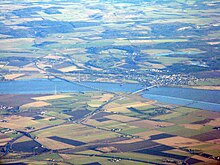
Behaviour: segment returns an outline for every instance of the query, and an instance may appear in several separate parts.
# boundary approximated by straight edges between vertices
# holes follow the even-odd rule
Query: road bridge
[[[153,86],[149,86],[144,88],[131,93],[132,95],[135,94],[140,93],[144,91],[148,90],[155,87],[159,87],[156,85],[151,85]]]

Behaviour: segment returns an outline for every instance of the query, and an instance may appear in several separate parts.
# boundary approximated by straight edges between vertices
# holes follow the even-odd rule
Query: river
[[[181,105],[207,110],[214,111],[220,111],[220,91],[214,90],[205,90],[184,88],[162,87],[157,88],[153,88],[148,91],[142,92],[143,97],[159,101],[165,103]],[[93,91],[93,89],[76,84],[57,79],[50,80],[44,79],[32,79],[30,80],[20,80],[14,81],[0,82],[0,94],[50,94],[55,93],[55,89],[58,93],[71,92],[80,92]],[[130,83],[122,84],[111,83],[97,82],[82,82],[80,83],[87,86],[91,86],[98,89],[110,92],[133,92],[143,88],[140,84],[128,84]]]

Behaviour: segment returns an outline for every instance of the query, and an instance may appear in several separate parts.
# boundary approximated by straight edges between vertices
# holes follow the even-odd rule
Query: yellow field
[[[208,123],[204,124],[206,125],[209,125],[214,127],[218,127],[220,122],[220,118],[215,118],[217,119],[212,120]]]
[[[55,128],[50,128],[46,130],[39,131],[35,133],[36,137],[41,138],[46,138],[52,136],[58,136],[64,138],[65,138],[82,141],[85,142],[89,142],[107,138],[115,137],[116,135],[113,133],[100,130],[94,128],[84,127],[73,124],[67,124],[69,125],[65,125],[54,127]]]
[[[23,136],[16,141],[17,142],[21,142],[30,141],[32,139],[26,136]]]
[[[39,137],[35,140],[37,141],[45,146],[50,149],[54,150],[68,148],[73,148],[76,146],[66,144],[58,141],[53,140],[48,138],[43,137]]]
[[[38,72],[40,70],[34,67],[22,67],[24,68],[20,68],[19,71],[27,71]]]
[[[72,96],[68,95],[62,95],[64,94],[60,95],[62,94],[59,94],[55,95],[51,95],[39,97],[37,97],[31,98],[38,101],[44,101],[56,99],[67,98]]]
[[[33,125],[39,123],[36,121],[32,120],[32,118],[30,117],[12,116],[8,116],[10,117],[6,117],[3,119],[9,121],[7,122],[1,123],[1,127],[3,127],[13,129],[19,129],[23,130],[25,127]]]
[[[64,138],[72,139],[79,138],[77,139],[88,138],[88,139],[92,136],[97,136],[103,133],[103,131],[86,127],[70,124],[66,124],[68,125],[64,125],[58,126],[54,128],[47,129],[47,131],[40,131],[36,133],[37,136],[42,138],[43,137],[56,136],[60,136]]]
[[[34,102],[22,105],[23,106],[20,106],[21,109],[25,109],[33,107],[43,107],[51,105],[52,104],[42,101],[38,101]]]
[[[105,107],[106,111],[111,112],[116,112],[127,113],[131,113],[129,112],[131,111],[126,108],[134,107],[135,108],[147,106],[155,103],[155,101],[142,102],[138,101],[139,102],[136,102],[124,104],[110,103],[112,104],[108,105]]]
[[[5,78],[5,79],[9,80],[13,80],[24,75],[25,74],[8,74],[4,76]]]
[[[130,112],[126,107],[122,106],[121,107],[118,103],[119,106],[115,108],[111,108],[106,110],[108,112],[116,112],[125,113],[129,113]]]
[[[96,126],[102,123],[95,120],[95,119],[88,119],[83,123]],[[105,120],[104,122],[106,122]],[[102,122],[103,123],[103,122]]]
[[[10,138],[3,138],[5,139],[0,139],[0,146],[5,146],[3,145],[7,144],[7,142],[8,142],[12,139]]]
[[[204,143],[197,140],[192,139],[188,138],[181,137],[179,136],[175,136],[177,137],[163,138],[165,139],[154,140],[154,141],[159,143],[162,144],[175,147],[182,147],[193,146],[197,145],[204,144]]]
[[[136,102],[131,104],[127,104],[126,106],[127,108],[132,107],[136,108],[141,107],[142,107],[154,104],[156,102],[154,101],[149,101],[147,102]]]
[[[114,120],[122,122],[129,122],[137,120],[140,120],[138,118],[130,117],[116,114],[115,115],[111,115],[104,117],[112,120]]]
[[[40,72],[40,70],[32,63],[25,65],[21,68],[18,70],[23,71],[36,71]]]
[[[101,98],[100,97],[99,101],[104,102],[109,100],[114,96],[111,94],[103,94]]]
[[[69,131],[74,129],[73,128],[77,129],[77,125],[74,125],[74,128],[73,125],[62,125],[52,128],[47,129],[47,131],[41,130],[43,131],[39,131],[36,133],[38,137],[39,134],[39,137],[43,137],[56,136],[66,134],[70,134],[71,132]],[[79,128],[83,130],[81,127]]]
[[[149,131],[137,133],[136,132],[135,136],[140,136],[138,137],[143,138],[147,140],[148,139],[150,139],[150,136],[159,134],[164,133],[156,130],[151,130]]]
[[[103,103],[104,102],[96,101],[95,99],[93,100],[92,100],[87,103],[89,105],[87,106],[94,107],[98,107],[102,105]]]

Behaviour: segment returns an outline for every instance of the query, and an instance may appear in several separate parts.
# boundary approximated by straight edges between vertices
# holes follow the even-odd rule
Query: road
[[[149,86],[144,88],[131,93],[133,96],[133,94],[137,94],[150,89],[155,87],[159,87],[155,85],[151,85],[153,86]]]

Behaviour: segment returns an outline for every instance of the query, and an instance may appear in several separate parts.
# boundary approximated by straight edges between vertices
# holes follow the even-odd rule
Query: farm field
[[[3,151],[8,149],[3,146],[11,142],[7,156],[2,156],[2,162],[16,162],[35,163],[39,161],[43,164],[51,161],[63,164],[85,164],[98,162],[101,164],[110,164],[116,161],[122,164],[126,163],[135,164],[143,164],[147,163],[166,164],[171,162],[179,165],[183,162],[195,164],[211,163],[218,164],[218,158],[220,151],[220,145],[219,141],[220,137],[219,131],[216,129],[219,125],[220,113],[207,111],[180,106],[170,107],[155,101],[151,101],[134,95],[128,96],[122,101],[113,102],[104,107],[93,115],[88,115],[94,110],[90,110],[90,103],[98,101],[104,103],[113,97],[113,94],[108,94],[100,92],[88,92],[83,94],[77,93],[72,93],[52,95],[28,95],[25,101],[21,99],[21,103],[16,114],[7,116],[3,114],[0,119],[1,125],[0,143]],[[44,102],[40,107],[36,105],[36,100]],[[23,97],[23,95],[15,95],[12,97]],[[24,105],[29,105],[28,109],[24,109]],[[120,104],[120,108],[113,108]],[[132,101],[133,96],[137,99]],[[0,97],[7,97],[7,94]],[[139,115],[142,111],[143,115]],[[27,147],[20,147],[23,145]]]
[[[0,0],[0,164],[25,164],[92,165],[109,165],[113,164],[136,165],[148,164],[159,165],[170,164],[187,165],[220,164],[220,57],[220,2],[216,0]]]
[[[62,1],[55,3],[48,1],[43,1],[40,3],[37,1],[1,1],[1,23],[0,42],[1,46],[0,63],[0,77],[2,81],[34,79],[34,78],[63,77],[75,81],[118,82],[116,83],[131,82],[140,83],[148,85],[155,85],[184,86],[206,90],[210,89],[219,90],[219,57],[218,59],[219,43],[218,35],[219,29],[219,22],[218,11],[219,5],[217,1],[207,1],[199,2],[195,0],[191,0],[187,2],[177,0],[173,2],[169,1],[164,1],[160,3],[154,0],[146,1],[145,0],[134,3],[128,0],[110,2],[109,0],[99,1],[87,1],[81,0],[72,2]]]

